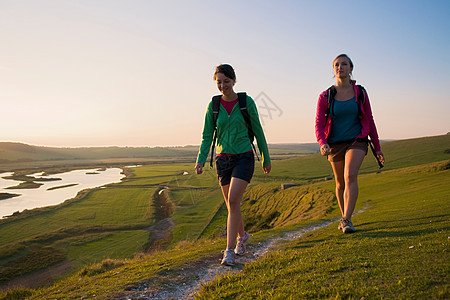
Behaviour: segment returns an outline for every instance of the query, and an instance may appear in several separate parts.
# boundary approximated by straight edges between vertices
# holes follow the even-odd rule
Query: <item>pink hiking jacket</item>
[[[356,81],[352,81],[353,86],[355,93],[356,100],[359,104],[361,109],[362,119],[360,120],[362,127],[361,134],[356,138],[364,138],[369,136],[373,144],[376,152],[381,151],[381,149],[377,131],[373,117],[369,100],[367,93],[365,93],[365,100],[363,104],[358,102],[359,90],[358,86],[356,85]],[[316,113],[315,124],[315,131],[317,140],[320,146],[327,143],[327,139],[331,131],[332,124],[330,115],[327,120],[325,116],[327,109],[328,104],[327,101],[327,90],[324,90],[319,96]]]

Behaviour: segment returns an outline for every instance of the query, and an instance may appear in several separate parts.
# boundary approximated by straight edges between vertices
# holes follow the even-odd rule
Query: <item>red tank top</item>
[[[232,111],[234,106],[237,104],[238,100],[238,99],[231,101],[226,101],[221,98],[220,103],[221,101],[222,106],[225,108],[229,115],[230,115]]]

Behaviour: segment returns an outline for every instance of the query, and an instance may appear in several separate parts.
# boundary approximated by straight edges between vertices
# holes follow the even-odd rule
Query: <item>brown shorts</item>
[[[330,148],[331,152],[327,157],[330,162],[334,162],[341,161],[345,159],[346,152],[351,149],[359,149],[364,151],[367,156],[368,148],[368,141],[355,141],[357,142],[351,141],[346,142],[342,142],[330,144]]]

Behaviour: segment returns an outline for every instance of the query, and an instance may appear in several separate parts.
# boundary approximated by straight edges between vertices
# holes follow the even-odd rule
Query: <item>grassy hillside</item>
[[[220,277],[204,286],[197,299],[247,299],[251,298],[284,299],[332,299],[447,299],[450,295],[450,244],[448,238],[450,226],[449,214],[450,210],[449,194],[450,170],[450,161],[432,164],[375,174],[361,176],[360,184],[361,188],[360,195],[369,205],[365,212],[353,217],[357,232],[352,235],[344,235],[336,230],[336,223],[279,246],[277,250],[254,263],[247,265],[239,274]]]
[[[314,231],[291,241],[279,245],[276,250],[253,263],[248,263],[241,272],[231,275],[220,276],[204,286],[198,295],[198,299],[238,299],[261,298],[267,299],[316,298],[412,298],[445,299],[450,295],[449,278],[450,263],[448,234],[449,226],[448,182],[450,178],[450,161],[374,174],[361,175],[361,197],[368,205],[364,212],[354,217],[354,222],[358,231],[352,235],[345,235],[336,229],[337,223]],[[188,266],[200,264],[213,253],[218,257],[225,241],[221,239],[212,241],[204,239],[193,243],[185,243],[173,249],[127,260],[108,261],[85,268],[75,276],[62,281],[52,287],[33,292],[25,291],[33,299],[39,299],[95,297],[105,299],[119,295],[123,297],[140,282],[149,290],[157,289],[177,278]],[[276,230],[265,230],[254,234],[252,243],[257,243],[265,236],[278,234]],[[314,183],[314,188],[332,190],[334,186],[330,182]]]
[[[60,282],[53,288],[23,292],[38,298],[78,298],[95,294],[100,298],[123,293],[138,282],[155,278],[155,286],[175,275],[190,262],[200,262],[214,255],[219,256],[224,243],[226,213],[214,170],[207,169],[202,176],[193,175],[193,163],[183,164],[150,165],[132,169],[132,176],[122,183],[89,192],[79,198],[56,209],[43,209],[41,213],[0,222],[0,280],[7,281],[21,274],[69,260],[75,261],[71,269],[76,275]],[[370,207],[360,216],[355,216],[355,224],[361,237],[345,239],[334,227],[318,230],[297,244],[288,244],[279,249],[304,269],[281,273],[277,269],[277,263],[270,267],[270,260],[282,259],[283,255],[268,260],[267,264],[254,271],[263,275],[262,268],[271,268],[264,294],[257,294],[260,287],[247,282],[241,287],[234,286],[234,282],[244,282],[240,276],[223,278],[206,286],[201,294],[201,298],[209,299],[212,295],[228,297],[221,285],[240,292],[229,296],[245,295],[250,298],[275,293],[280,298],[292,295],[280,288],[288,283],[271,283],[290,279],[297,272],[310,274],[302,281],[311,297],[336,297],[340,295],[357,298],[364,293],[375,298],[406,298],[415,287],[402,294],[389,294],[383,285],[379,294],[373,292],[373,286],[362,289],[362,293],[355,293],[346,280],[339,281],[328,294],[309,284],[337,274],[356,268],[361,261],[356,259],[356,266],[351,263],[351,255],[335,260],[331,253],[346,253],[347,249],[363,248],[373,254],[366,256],[368,266],[377,266],[370,275],[384,274],[397,282],[398,273],[386,267],[379,269],[382,260],[371,260],[377,258],[375,247],[369,250],[367,245],[383,245],[383,255],[404,251],[400,247],[409,240],[394,232],[398,231],[406,236],[417,236],[409,231],[427,235],[431,232],[417,226],[416,219],[431,218],[435,232],[448,230],[448,213],[441,212],[450,211],[448,195],[449,163],[450,135],[385,143],[382,147],[387,159],[386,168],[379,174],[375,161],[371,154],[366,158],[362,170],[360,196],[357,209],[368,203]],[[254,179],[247,190],[242,206],[247,228],[253,235],[252,244],[291,228],[297,228],[303,224],[336,217],[338,210],[334,197],[334,181],[324,179],[330,176],[331,168],[325,158],[317,154],[273,162],[273,173],[263,176],[258,163]],[[146,255],[133,256],[148,247],[154,232],[148,229],[161,219],[161,204],[170,206],[171,218],[175,223],[165,244],[169,250]],[[440,295],[449,289],[432,277],[430,271],[419,269],[433,285],[438,287],[430,296]],[[438,262],[449,271],[449,266],[433,256],[423,259],[430,264]],[[254,278],[251,270],[258,262],[247,265],[242,274]],[[298,186],[280,190],[281,183],[295,182]],[[300,260],[310,252],[318,253],[308,261]],[[347,262],[339,269],[328,262]],[[327,265],[338,270],[330,275]],[[358,285],[366,277],[354,279]],[[315,265],[323,265],[322,269],[315,271]],[[380,229],[378,220],[387,225]],[[426,239],[432,241],[436,236],[430,235]],[[443,244],[429,242],[435,247]],[[424,210],[423,203],[431,203]],[[295,292],[302,294],[300,286]],[[363,267],[361,271],[373,271]]]
[[[381,171],[385,171],[390,170],[445,160],[450,158],[450,135],[443,135],[441,136],[427,137],[382,143],[382,150],[386,158],[386,162],[385,166]],[[275,179],[289,181],[302,181],[314,179],[323,179],[333,175],[330,165],[326,158],[317,153],[313,155],[303,156],[274,162],[274,166],[270,176],[271,180]],[[369,148],[369,151],[361,168],[360,173],[369,173],[379,171],[378,165]],[[259,179],[263,179],[268,177],[262,174],[261,168],[256,168],[255,173]]]

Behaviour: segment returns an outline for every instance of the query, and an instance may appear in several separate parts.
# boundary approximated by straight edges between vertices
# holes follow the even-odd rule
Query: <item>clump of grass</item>
[[[18,300],[25,299],[33,295],[35,291],[30,289],[18,288],[16,289],[10,290],[6,292],[2,293],[0,293],[0,299],[3,300]]]
[[[79,273],[80,276],[91,276],[107,272],[124,265],[125,261],[124,260],[104,259],[101,263],[88,266],[85,266]]]

